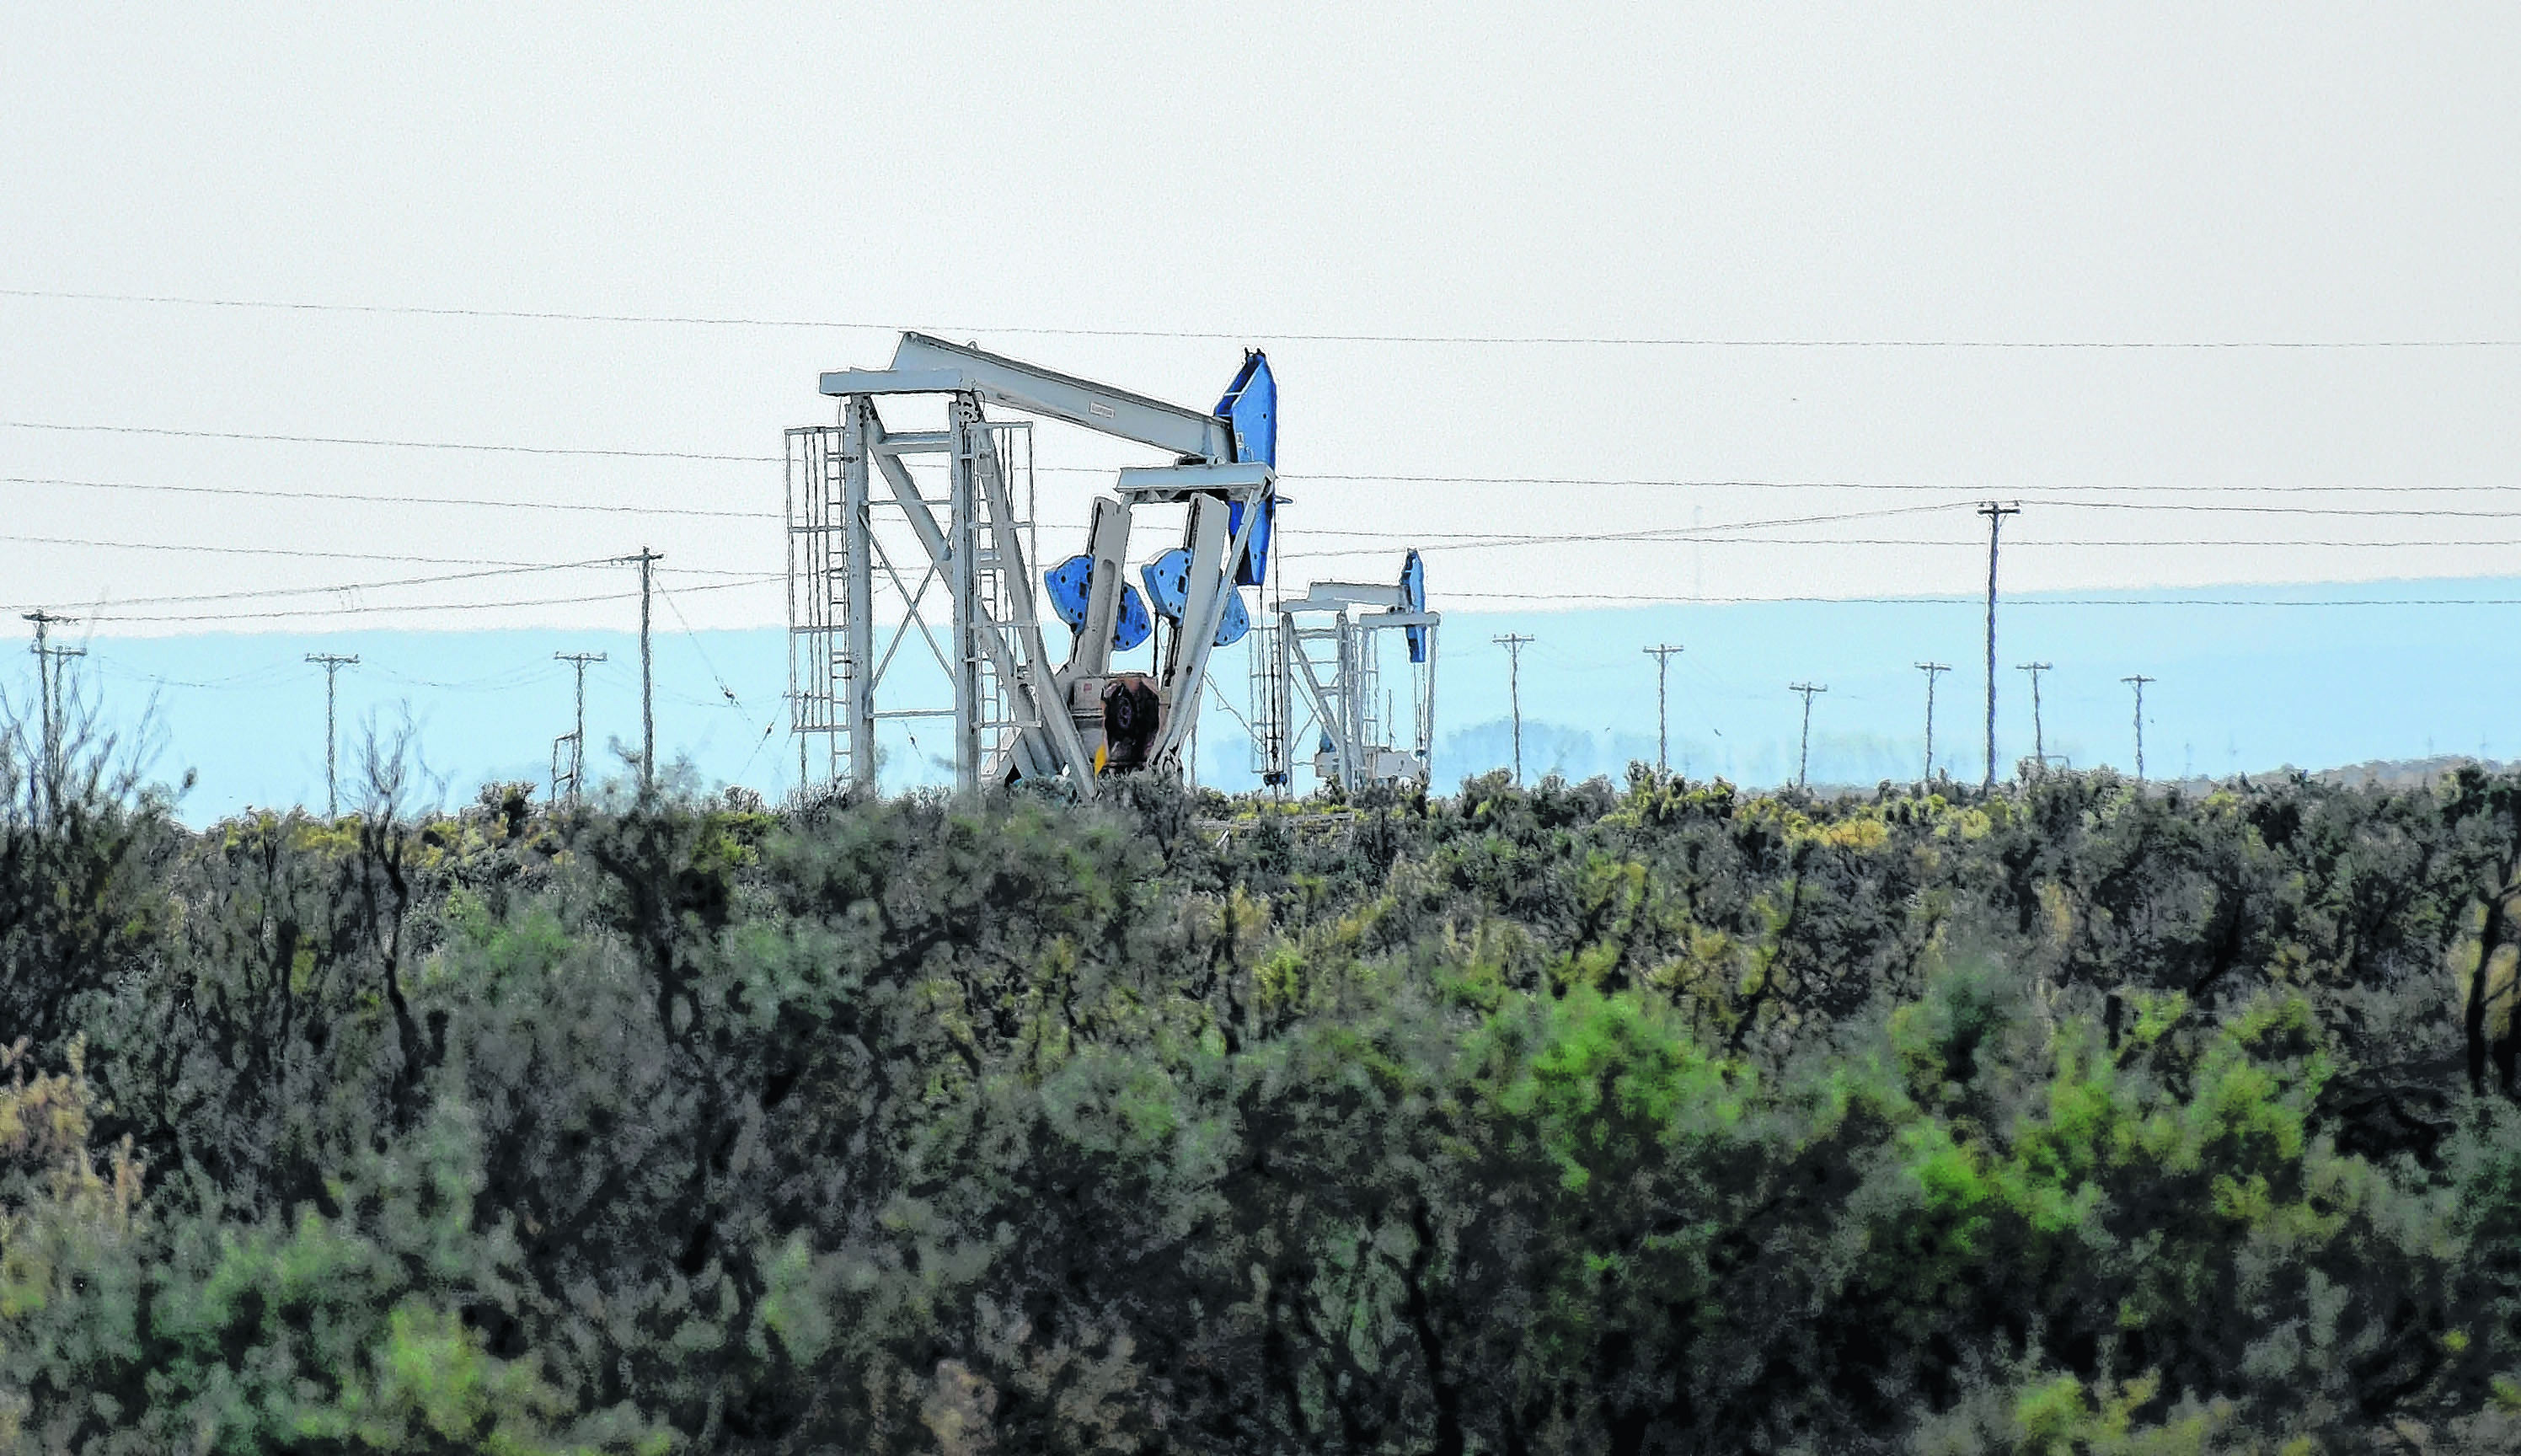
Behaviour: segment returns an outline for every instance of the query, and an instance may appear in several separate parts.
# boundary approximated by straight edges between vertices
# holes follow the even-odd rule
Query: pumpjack
[[[1372,785],[1428,784],[1431,776],[1437,637],[1442,615],[1427,608],[1425,568],[1418,551],[1407,551],[1396,582],[1316,581],[1302,598],[1281,599],[1252,660],[1253,766],[1267,787],[1287,785],[1294,762],[1293,747],[1307,731],[1318,736],[1309,765],[1317,781],[1352,795]],[[1395,637],[1398,642],[1405,709],[1396,708],[1387,682],[1385,643]]]
[[[1250,350],[1215,411],[1191,409],[917,333],[903,333],[889,368],[823,373],[819,391],[839,400],[839,423],[787,432],[791,698],[802,778],[812,775],[812,743],[824,744],[828,777],[874,786],[879,722],[949,718],[954,781],[965,792],[1026,780],[1065,779],[1090,798],[1103,776],[1126,772],[1181,773],[1213,650],[1242,638],[1253,620],[1240,589],[1264,583],[1275,517],[1276,386],[1264,354]],[[989,419],[991,406],[1095,431],[1170,456],[1169,463],[1120,469],[1116,489],[1093,499],[1083,550],[1042,572],[1031,509],[1031,421]],[[1133,584],[1124,566],[1140,512],[1170,508],[1181,514],[1179,541],[1143,565]],[[950,689],[951,705],[903,705],[920,688],[895,657],[908,641],[924,642]],[[943,400],[941,429],[896,431],[879,413],[901,395]],[[1064,660],[1054,661],[1038,604],[1043,596],[1071,637]],[[1156,634],[1151,671],[1116,671],[1112,660]],[[929,616],[941,596],[948,616],[941,636]]]

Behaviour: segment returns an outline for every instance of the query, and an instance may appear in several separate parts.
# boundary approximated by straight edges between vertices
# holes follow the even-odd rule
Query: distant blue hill
[[[2040,735],[2051,757],[2074,766],[2132,766],[2135,724],[2128,674],[2146,673],[2146,768],[2160,778],[2462,753],[2512,757],[2521,738],[2521,577],[2030,595],[2007,599],[1999,623],[1998,761],[2006,774],[2034,750],[2031,693],[2017,662],[2044,660]],[[1670,757],[1674,768],[1763,786],[1794,779],[1802,709],[1790,681],[1827,684],[1813,705],[1809,776],[1818,784],[1915,779],[1923,765],[1924,660],[1951,664],[1937,688],[1936,764],[1966,780],[1984,770],[1983,600],[1714,604],[1540,613],[1447,613],[1440,646],[1438,785],[1509,762],[1513,750],[1502,632],[1531,633],[1522,667],[1526,774],[1610,775],[1656,753],[1655,671],[1642,646],[1680,643],[1671,670]],[[340,681],[345,778],[364,735],[408,729],[416,757],[445,798],[468,798],[485,781],[548,781],[552,739],[571,728],[571,677],[555,651],[609,652],[587,678],[588,734],[598,771],[619,775],[623,761],[605,746],[638,744],[637,643],[631,634],[520,630],[97,638],[73,670],[81,694],[126,738],[147,731],[159,778],[197,775],[183,811],[197,823],[242,808],[323,801],[323,672],[302,660],[312,651],[358,654]],[[702,783],[740,783],[776,796],[798,781],[798,749],[785,730],[785,633],[772,629],[661,635],[656,642],[660,757],[685,760]],[[889,728],[883,777],[894,787],[944,780],[942,727]],[[1248,740],[1212,699],[1199,749],[1202,781],[1249,788]],[[1226,703],[1246,706],[1245,653],[1219,653],[1213,679]],[[12,701],[32,700],[33,661],[23,659]]]

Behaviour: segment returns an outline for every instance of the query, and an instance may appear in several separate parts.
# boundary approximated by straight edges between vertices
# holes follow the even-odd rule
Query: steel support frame
[[[872,517],[868,461],[872,440],[882,433],[870,399],[844,400],[842,433],[842,590],[844,603],[860,604],[858,610],[844,612],[840,652],[842,721],[852,781],[864,790],[875,787],[874,686],[881,669],[873,651],[873,561]],[[915,618],[916,593],[908,595],[910,611],[902,630]]]
[[[1042,734],[1053,764],[1082,764],[1082,743],[1056,693],[1031,586],[1029,562],[1007,470],[994,436],[1003,427],[984,418],[976,392],[956,389],[947,401],[947,430],[893,434],[886,430],[872,393],[842,397],[837,500],[801,499],[792,470],[791,503],[791,585],[792,691],[796,731],[833,734],[832,770],[866,788],[876,783],[875,726],[882,719],[950,715],[957,791],[977,793],[988,765],[1020,735]],[[903,639],[915,630],[936,655],[951,686],[951,709],[879,710],[880,684]],[[907,581],[876,538],[870,512],[879,476],[926,559],[915,585]],[[881,567],[903,597],[904,617],[880,659],[876,651],[875,575]],[[934,452],[947,456],[947,495],[940,503],[923,495],[902,455]],[[941,648],[921,605],[932,582],[942,582],[950,613]],[[839,708],[826,723],[811,710],[823,700]],[[1075,775],[1085,797],[1096,793],[1090,774]],[[825,484],[808,469],[804,483],[808,491]]]
[[[1390,745],[1374,742],[1372,705],[1367,700],[1379,649],[1376,633],[1416,626],[1425,629],[1427,650],[1423,672],[1414,675],[1412,698],[1413,757],[1419,778],[1431,777],[1438,630],[1442,614],[1392,611],[1349,615],[1344,606],[1332,607],[1331,626],[1300,626],[1298,613],[1324,611],[1326,604],[1310,597],[1279,604],[1277,634],[1278,702],[1286,704],[1290,720],[1264,728],[1286,745],[1282,752],[1290,769],[1297,758],[1292,707],[1299,695],[1311,710],[1318,728],[1332,743],[1333,780],[1348,794],[1394,777],[1383,772],[1383,754],[1392,751]],[[1318,661],[1305,649],[1307,642],[1333,644],[1332,678],[1324,682]],[[1381,724],[1387,738],[1395,725]]]

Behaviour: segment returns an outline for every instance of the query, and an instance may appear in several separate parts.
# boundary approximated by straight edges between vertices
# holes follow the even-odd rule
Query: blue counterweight
[[[1080,553],[1042,574],[1054,614],[1075,633],[1082,631],[1091,592],[1092,559]],[[1123,601],[1115,623],[1113,649],[1125,652],[1145,641],[1152,631],[1152,618],[1135,586],[1122,584]]]
[[[1276,422],[1276,393],[1274,378],[1263,352],[1252,350],[1214,413],[1231,425],[1237,462],[1257,462],[1275,467]],[[1237,563],[1233,581],[1238,585],[1260,585],[1264,583],[1276,500],[1273,494],[1254,526],[1245,556]],[[1244,506],[1236,502],[1229,507],[1228,535],[1241,529]]]

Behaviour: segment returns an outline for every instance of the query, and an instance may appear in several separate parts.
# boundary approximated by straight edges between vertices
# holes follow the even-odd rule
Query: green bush
[[[0,839],[0,1036],[19,1037],[0,1118],[0,1446],[77,1451],[2248,1452],[2507,1449],[2521,1426],[2521,1111],[2512,1106],[2521,783],[2471,774],[2420,793],[2240,784],[2201,798],[2142,794],[2105,774],[2050,777],[1994,796],[1763,796],[1638,772],[1626,787],[1473,780],[1460,793],[1293,814],[1133,783],[1097,808],[1025,796],[759,804],[667,794],[544,816],[511,793],[452,815],[249,816],[192,836],[110,774],[10,793]]]

